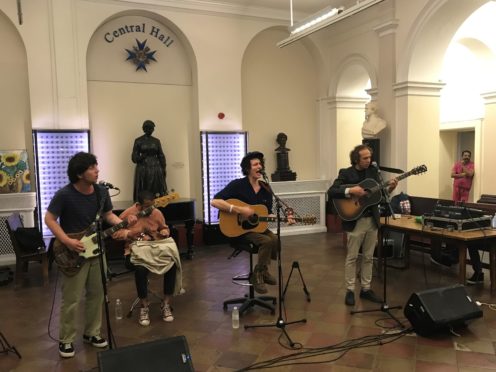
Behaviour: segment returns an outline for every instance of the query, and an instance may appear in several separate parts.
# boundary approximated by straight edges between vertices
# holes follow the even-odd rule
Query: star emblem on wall
[[[136,71],[141,70],[147,71],[146,66],[152,60],[157,62],[154,55],[157,51],[151,51],[149,47],[146,44],[147,40],[140,42],[137,38],[136,40],[137,46],[133,46],[133,50],[125,49],[128,54],[127,61],[131,60],[130,61],[136,65]]]

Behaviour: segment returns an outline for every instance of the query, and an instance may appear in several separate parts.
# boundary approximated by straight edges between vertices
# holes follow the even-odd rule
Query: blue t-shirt
[[[231,181],[226,187],[215,195],[213,199],[220,199],[224,200],[231,199],[237,199],[245,203],[252,205],[262,204],[266,206],[268,210],[268,213],[272,213],[272,208],[273,202],[271,193],[263,187],[256,194],[247,177],[242,178]]]
[[[97,195],[96,191],[89,195],[83,194],[76,190],[72,184],[68,184],[56,192],[49,205],[47,210],[59,218],[59,222],[61,227],[65,233],[77,233],[85,230],[95,221],[98,210]],[[100,206],[103,205],[102,214],[103,214],[113,209],[108,190],[103,186],[95,184],[94,187],[98,187],[100,196]]]

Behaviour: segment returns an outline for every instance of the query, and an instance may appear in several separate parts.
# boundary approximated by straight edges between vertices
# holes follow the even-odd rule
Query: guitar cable
[[[57,290],[60,273],[58,269],[57,271],[57,275],[56,275],[54,287],[52,301],[48,323],[47,327],[47,331],[49,338],[56,342],[60,342],[59,338],[54,338],[51,333],[51,326],[54,309]]]

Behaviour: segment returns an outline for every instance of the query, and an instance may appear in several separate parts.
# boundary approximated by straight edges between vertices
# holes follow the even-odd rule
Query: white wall
[[[284,132],[288,137],[287,147],[291,149],[289,153],[289,163],[292,171],[297,173],[297,180],[309,180],[318,178],[317,146],[318,142],[317,121],[317,76],[314,62],[308,52],[303,45],[299,44],[283,49],[276,47],[276,42],[282,40],[287,32],[279,29],[270,29],[262,32],[256,36],[248,47],[244,56],[242,70],[243,128],[249,132],[249,150],[258,150],[265,153],[267,173],[273,173],[276,169],[276,154],[273,150],[278,146],[276,139],[278,132]]]
[[[113,117],[102,107],[104,102],[115,109],[132,107],[136,101],[129,84],[119,93],[120,107],[106,95],[111,85],[87,83],[87,49],[96,30],[107,21],[122,15],[148,17],[169,27],[185,45],[185,53],[191,65],[191,90],[179,94],[190,105],[178,105],[177,113],[160,116],[159,98],[138,97],[139,104],[154,103],[149,112],[157,116],[157,125],[166,127],[173,124],[188,125],[187,139],[177,139],[179,150],[169,143],[170,133],[160,133],[166,152],[174,148],[174,154],[167,154],[170,163],[178,156],[177,167],[170,175],[194,197],[201,197],[198,131],[203,130],[230,130],[249,129],[251,146],[272,154],[276,132],[283,131],[289,133],[290,164],[302,179],[327,175],[333,178],[337,171],[337,163],[317,160],[327,143],[321,141],[321,133],[334,134],[335,128],[328,128],[331,116],[317,112],[317,102],[332,102],[342,62],[359,53],[377,76],[374,88],[388,94],[378,94],[381,112],[391,126],[391,131],[381,145],[388,147],[388,166],[405,168],[432,161],[427,178],[412,177],[413,192],[428,195],[439,193],[439,154],[427,159],[424,150],[439,147],[439,108],[435,99],[415,98],[410,89],[418,82],[424,84],[424,91],[440,89],[441,85],[436,79],[444,49],[460,23],[486,1],[406,0],[386,0],[363,13],[336,24],[282,50],[272,49],[271,43],[280,38],[276,31],[260,32],[287,23],[287,19],[237,15],[207,10],[181,9],[182,2],[147,2],[68,0],[23,1],[24,25],[18,25],[16,1],[0,0],[2,40],[17,46],[0,56],[0,63],[12,63],[12,58],[21,62],[8,71],[0,71],[3,83],[29,90],[11,93],[21,95],[13,103],[5,104],[12,97],[5,92],[2,109],[3,117],[11,117],[15,126],[24,127],[24,133],[11,131],[12,123],[2,122],[0,126],[7,134],[0,142],[30,148],[28,128],[92,128],[95,148],[104,165],[102,172],[110,177],[123,177],[123,182],[129,182],[129,173],[112,173],[129,152],[116,144],[109,147],[101,138],[123,125],[123,120],[129,120],[120,143],[128,146],[139,133],[144,114],[132,111],[125,119],[117,111]],[[481,138],[481,166],[488,165],[479,172],[482,192],[496,194],[489,169],[496,150],[489,139]],[[259,62],[265,55],[249,55],[253,51],[267,52],[268,69],[277,61],[282,70],[262,83],[257,81],[257,74],[268,71]],[[275,93],[275,104],[256,101],[256,90]],[[492,111],[485,118],[482,136],[491,134],[495,117]],[[392,44],[377,31],[385,29],[394,36]],[[296,87],[301,95],[282,92],[279,88]],[[296,72],[299,76],[289,84],[282,76]],[[398,95],[400,91],[410,94],[404,101]],[[324,86],[329,87],[329,97],[322,96]],[[130,199],[130,191],[123,191],[122,199]],[[113,123],[110,128],[101,128],[103,121]],[[256,76],[247,80],[245,90],[244,81],[249,72]],[[219,111],[226,114],[224,121],[217,118]],[[161,95],[171,95],[171,91],[159,89]],[[287,122],[280,130],[277,119]],[[297,64],[293,67],[288,63],[289,58]],[[347,156],[348,148],[338,156]],[[342,138],[334,138],[336,142],[343,143]],[[398,77],[391,82],[390,74]],[[180,170],[184,159],[185,171]],[[336,155],[337,147],[330,150]],[[278,31],[282,37],[286,31]],[[141,85],[136,91],[143,92]]]

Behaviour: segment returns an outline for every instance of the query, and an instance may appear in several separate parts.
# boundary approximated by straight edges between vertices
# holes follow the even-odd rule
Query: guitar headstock
[[[175,192],[171,193],[170,193],[167,195],[154,199],[154,207],[164,207],[168,205],[170,201],[174,200],[179,199],[179,194]]]
[[[418,175],[426,172],[427,170],[427,166],[425,165],[421,165],[412,169],[411,173],[415,175]]]

